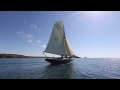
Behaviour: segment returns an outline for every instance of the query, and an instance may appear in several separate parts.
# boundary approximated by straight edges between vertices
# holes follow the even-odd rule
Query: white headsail
[[[66,47],[65,45],[66,54],[69,56],[71,56],[75,55],[66,37],[65,39],[65,43]]]
[[[53,54],[64,55],[65,56],[66,55],[71,56],[75,55],[74,54],[66,37],[65,36],[64,25],[62,21],[58,21],[56,22],[55,22],[52,33],[49,40],[48,44],[45,50],[45,52],[52,53]]]

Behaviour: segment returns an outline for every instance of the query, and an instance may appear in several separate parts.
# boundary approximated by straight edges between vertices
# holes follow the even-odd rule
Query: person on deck
[[[65,57],[67,58],[67,54]]]
[[[63,58],[63,55],[61,55],[61,58]]]

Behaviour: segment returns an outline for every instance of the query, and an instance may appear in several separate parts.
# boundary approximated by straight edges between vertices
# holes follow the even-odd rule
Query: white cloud
[[[34,25],[35,24],[31,24],[30,27],[33,27]]]
[[[28,40],[28,42],[33,42],[33,40]]]
[[[41,40],[37,40],[37,43],[41,43]]]
[[[41,47],[46,48],[46,45],[41,45]]]
[[[34,42],[40,44],[41,42],[41,40],[37,40]]]
[[[27,34],[25,34],[26,37],[31,38],[33,37],[33,35]]]
[[[20,32],[17,32],[17,34],[20,34]]]
[[[33,37],[34,36],[30,34],[26,34],[22,31],[16,33],[20,35],[24,38],[22,39],[28,38],[29,39]],[[30,42],[29,40],[28,42]]]
[[[33,40],[32,39],[34,35],[28,34],[26,34],[22,31],[18,31],[17,34],[20,34],[18,35],[22,36],[23,39],[27,40],[27,42],[32,43],[33,41],[33,45],[35,45]],[[39,40],[35,41],[38,43],[41,43],[41,41]]]
[[[18,34],[23,34],[25,32],[21,31],[19,32],[16,33]]]
[[[25,24],[27,21],[24,21]]]
[[[34,24],[31,24],[30,27],[39,31],[41,31],[40,27],[38,30],[38,26]]]
[[[37,25],[31,24],[30,27],[34,28],[32,29],[37,29],[38,28]]]
[[[35,24],[33,28],[36,29],[37,28],[37,24],[36,26]]]

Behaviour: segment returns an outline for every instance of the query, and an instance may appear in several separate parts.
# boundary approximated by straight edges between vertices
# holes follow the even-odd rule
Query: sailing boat
[[[46,56],[47,59],[44,59],[52,64],[58,64],[69,63],[73,61],[72,57],[77,57],[74,53],[71,47],[65,34],[65,31],[63,21],[61,20],[62,21],[57,21],[54,23],[53,30],[50,37],[49,41],[45,50],[46,51],[43,51],[43,53],[45,56],[44,52],[53,54],[60,55],[62,56],[58,58],[56,58],[52,57],[54,58],[49,58]]]

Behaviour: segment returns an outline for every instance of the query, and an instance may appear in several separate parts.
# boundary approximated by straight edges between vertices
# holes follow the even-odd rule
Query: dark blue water
[[[74,59],[73,63],[68,64],[56,65],[52,65],[48,62],[45,61],[44,58],[1,58],[0,61],[0,79],[120,79],[120,58],[82,58]]]

